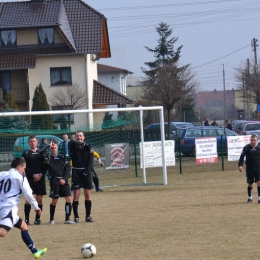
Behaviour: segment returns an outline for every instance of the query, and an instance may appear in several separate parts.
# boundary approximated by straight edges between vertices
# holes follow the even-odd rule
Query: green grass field
[[[42,219],[42,225],[38,226],[30,225],[29,230],[38,248],[47,247],[48,251],[41,259],[59,260],[68,259],[83,259],[80,252],[81,246],[88,242],[93,243],[97,249],[97,255],[93,258],[97,260],[169,259],[183,260],[196,259],[214,260],[231,259],[259,259],[260,252],[258,231],[260,227],[260,206],[257,202],[257,190],[255,185],[253,191],[253,203],[247,204],[247,187],[245,173],[238,173],[236,162],[228,164],[225,171],[218,170],[220,165],[195,166],[193,162],[189,167],[187,162],[182,175],[178,173],[178,165],[168,168],[168,185],[130,186],[123,186],[107,187],[103,193],[92,192],[93,209],[92,214],[95,223],[84,223],[84,201],[82,195],[80,203],[80,223],[73,225],[64,225],[64,199],[59,200],[55,216],[55,225],[49,226],[49,209],[50,199],[45,195]],[[1,259],[34,259],[22,241],[18,230],[14,228],[0,243]],[[23,218],[23,209],[24,200],[22,196],[19,214]],[[101,171],[101,185],[108,177]],[[147,173],[158,172],[158,169],[151,170]],[[35,215],[31,214],[31,223]]]

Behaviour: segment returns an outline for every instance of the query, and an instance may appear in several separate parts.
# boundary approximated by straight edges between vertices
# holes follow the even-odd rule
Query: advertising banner
[[[144,142],[144,158],[145,168],[160,167],[162,166],[162,154],[161,141],[154,141],[150,142]],[[169,140],[165,141],[165,154],[166,166],[174,166],[175,164],[175,142],[172,140]],[[141,159],[140,157],[141,168],[143,168],[142,161],[142,147],[140,142],[140,153]]]
[[[217,142],[216,138],[212,137],[213,138],[210,137],[206,138],[197,138],[195,139],[196,155],[196,162],[197,164],[212,163],[218,162],[217,146]]]
[[[228,157],[228,161],[238,161],[243,148],[246,144],[250,143],[250,139],[251,135],[245,135],[243,136],[227,136],[227,141]]]
[[[106,144],[105,147],[105,169],[108,170],[127,169],[130,167],[129,147],[129,143],[118,143],[116,144]]]

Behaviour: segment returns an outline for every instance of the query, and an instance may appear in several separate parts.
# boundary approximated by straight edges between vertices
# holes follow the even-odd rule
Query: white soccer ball
[[[96,248],[93,244],[89,243],[84,244],[81,248],[81,252],[84,258],[89,258],[93,257],[96,253]]]

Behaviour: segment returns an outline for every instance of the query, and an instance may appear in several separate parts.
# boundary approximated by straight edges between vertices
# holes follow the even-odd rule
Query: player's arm
[[[104,166],[104,163],[101,161],[100,156],[94,149],[93,154],[94,156],[98,161],[101,167]]]
[[[26,176],[22,176],[22,179],[20,183],[20,188],[24,194],[25,199],[29,202],[34,210],[38,212],[41,212],[40,207],[39,209],[38,204],[34,197],[32,193],[32,191],[29,185],[27,178],[24,177]]]
[[[27,176],[33,178],[34,173],[35,172],[31,171],[27,166],[25,171],[26,175]],[[21,157],[27,162],[27,153],[29,152],[25,151],[23,152]]]
[[[66,162],[64,167],[63,178],[64,180],[68,180],[70,176],[71,168],[70,164],[68,163],[70,162]]]
[[[243,170],[243,168],[244,158],[246,154],[246,150],[247,146],[246,145],[243,149],[238,162],[238,169],[241,173]]]

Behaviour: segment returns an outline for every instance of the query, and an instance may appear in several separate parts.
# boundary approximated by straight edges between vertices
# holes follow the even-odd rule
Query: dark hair
[[[18,166],[22,166],[26,164],[26,162],[23,158],[17,157],[13,159],[11,163],[11,168],[17,168]]]
[[[33,139],[37,137],[34,135],[30,135],[28,138],[28,142],[30,139]]]

